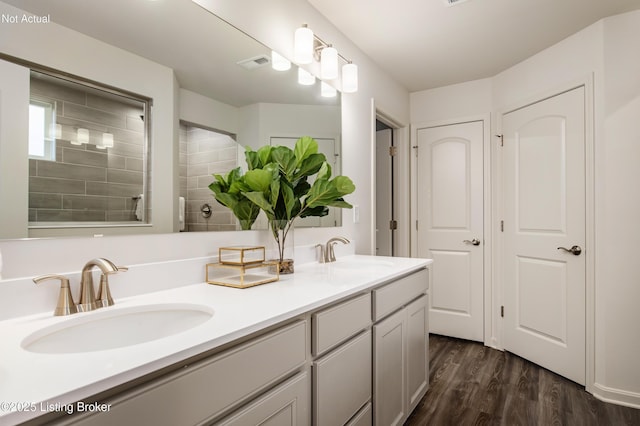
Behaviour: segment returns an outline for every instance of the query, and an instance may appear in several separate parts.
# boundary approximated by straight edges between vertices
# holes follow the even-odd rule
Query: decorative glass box
[[[219,248],[219,262],[228,265],[246,265],[265,262],[265,246],[233,246],[231,247],[223,247]]]
[[[242,265],[238,265],[219,263],[211,263],[206,265],[206,283],[238,288],[247,288],[280,280],[279,279],[279,273],[278,262],[261,262]]]

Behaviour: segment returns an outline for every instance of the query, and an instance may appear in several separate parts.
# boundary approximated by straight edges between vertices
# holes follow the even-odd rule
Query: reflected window
[[[29,106],[29,158],[37,160],[56,161],[56,139],[55,104],[53,103],[40,101],[32,99]]]

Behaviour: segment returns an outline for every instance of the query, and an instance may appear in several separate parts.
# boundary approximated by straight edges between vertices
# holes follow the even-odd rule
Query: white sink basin
[[[160,339],[186,331],[208,321],[213,315],[213,311],[206,306],[193,304],[157,304],[122,308],[108,308],[74,316],[59,323],[41,329],[26,337],[21,344],[24,349],[31,352],[56,354],[90,352],[120,348]]]
[[[349,270],[360,271],[368,269],[387,269],[393,267],[394,263],[390,261],[379,259],[370,259],[354,258],[350,259],[339,259],[335,262],[328,264],[333,268],[337,268],[343,270]]]

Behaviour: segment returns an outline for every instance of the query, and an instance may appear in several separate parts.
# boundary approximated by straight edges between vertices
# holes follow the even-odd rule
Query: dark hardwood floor
[[[573,382],[510,353],[495,350],[478,343],[431,334],[429,341],[430,359],[430,389],[404,425],[537,425],[592,425],[596,426],[621,425],[640,426],[640,410],[602,402],[586,392],[584,388]]]

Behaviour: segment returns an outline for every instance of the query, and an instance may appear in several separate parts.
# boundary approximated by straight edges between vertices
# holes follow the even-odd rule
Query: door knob
[[[559,247],[556,249],[560,250],[564,250],[566,252],[571,253],[576,256],[580,255],[582,251],[581,247],[575,245],[568,249],[564,247]]]
[[[463,240],[463,242],[467,244],[471,244],[475,246],[481,245],[480,244],[480,240],[479,240],[476,238],[475,238],[471,240]]]

